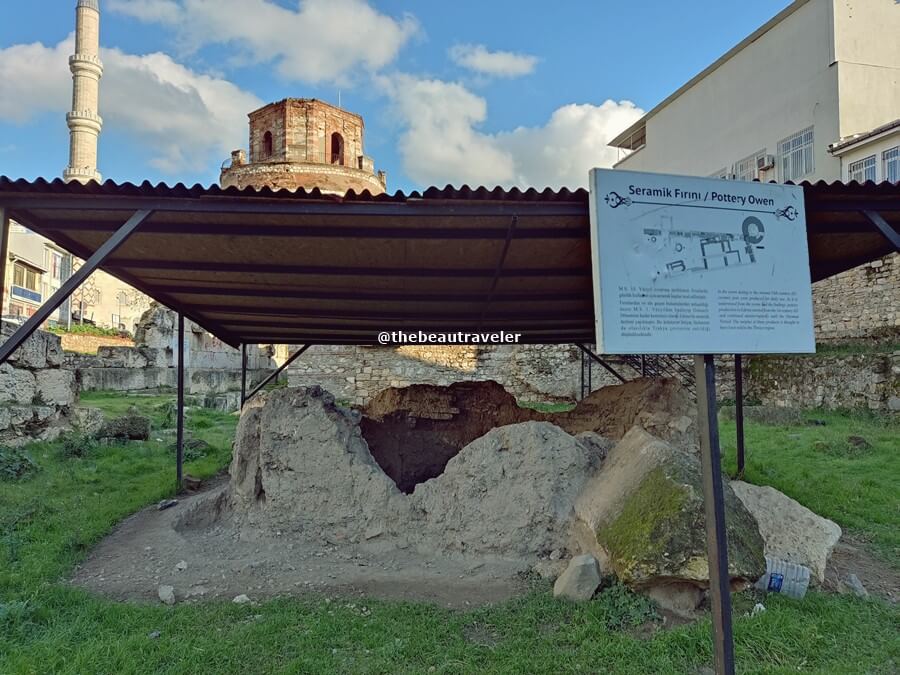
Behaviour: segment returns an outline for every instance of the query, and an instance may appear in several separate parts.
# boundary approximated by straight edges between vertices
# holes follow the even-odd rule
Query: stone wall
[[[893,254],[816,283],[813,287],[813,298],[816,336],[818,341],[840,341],[873,338],[882,338],[900,341],[900,256]]]
[[[155,303],[141,318],[135,331],[135,347],[99,347],[96,355],[65,352],[64,367],[75,372],[80,388],[85,391],[98,390],[128,391],[177,386],[177,313]],[[185,321],[185,356],[186,388],[189,393],[206,394],[238,390],[241,385],[241,353],[208,333],[192,322]],[[248,349],[248,382],[252,384],[261,380],[276,368],[271,349],[249,344]]]
[[[824,354],[805,356],[762,356],[744,357],[743,364],[745,401],[778,407],[839,409],[846,408],[865,408],[873,410],[896,412],[900,411],[900,352],[886,353],[874,353],[839,355]],[[719,360],[717,371],[717,393],[720,400],[732,400],[734,396],[734,376],[733,361],[729,358]]]
[[[384,347],[313,346],[288,368],[289,386],[319,384],[339,398],[355,404],[365,404],[378,392],[388,387],[422,383],[445,385],[461,381],[494,380],[499,382],[520,401],[531,402],[574,401],[580,397],[581,358],[579,350],[574,346],[522,345],[518,346],[425,346]],[[599,366],[594,365],[592,372],[592,389],[619,382]],[[628,371],[626,366],[618,364],[624,374]]]
[[[59,336],[43,331],[36,331],[0,368],[0,445],[20,445],[36,440],[52,440],[69,427],[69,412],[76,399],[76,381],[73,373],[62,368],[63,353]],[[19,326],[4,321],[0,330],[0,338],[5,342]]]

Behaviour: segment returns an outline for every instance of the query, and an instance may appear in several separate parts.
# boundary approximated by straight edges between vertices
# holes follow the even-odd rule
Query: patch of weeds
[[[71,458],[85,458],[91,456],[98,447],[97,441],[92,437],[86,434],[76,433],[65,435],[62,441],[61,452],[64,457]]]
[[[869,456],[873,451],[872,445],[867,440],[860,436],[852,435],[843,440],[837,439],[820,440],[813,443],[813,450],[835,457],[852,459],[856,459]]]
[[[206,457],[210,450],[212,449],[209,443],[199,438],[184,439],[183,450],[183,457],[184,461],[189,462],[195,461]],[[174,454],[177,450],[177,443],[173,443],[169,448]]]
[[[649,621],[656,621],[660,618],[652,601],[648,598],[632,591],[617,581],[601,591],[592,602],[600,611],[600,618],[610,630],[624,630],[637,627]]]
[[[561,402],[556,403],[540,402],[519,402],[518,405],[521,408],[532,409],[539,412],[548,413],[557,413],[570,411],[575,408],[575,403]]]
[[[31,476],[39,470],[39,467],[29,454],[20,448],[8,447],[0,446],[0,480],[9,481],[15,481],[22,480]]]

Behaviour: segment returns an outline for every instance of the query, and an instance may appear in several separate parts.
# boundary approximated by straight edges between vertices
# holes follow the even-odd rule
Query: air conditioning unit
[[[775,156],[766,154],[758,156],[756,162],[756,167],[757,171],[762,171],[774,168],[775,164]]]

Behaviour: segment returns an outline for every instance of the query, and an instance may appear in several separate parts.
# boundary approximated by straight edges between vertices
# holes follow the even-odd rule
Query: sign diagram
[[[762,244],[766,228],[757,216],[744,217],[740,235],[724,232],[714,232],[699,230],[682,230],[673,228],[673,216],[660,216],[660,226],[655,228],[644,228],[645,240],[651,251],[668,258],[657,272],[661,276],[673,277],[678,275],[732,268],[756,263],[760,254],[766,247]]]

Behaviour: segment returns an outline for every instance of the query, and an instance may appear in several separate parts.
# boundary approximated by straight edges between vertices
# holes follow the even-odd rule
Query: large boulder
[[[375,462],[360,432],[358,412],[336,406],[334,396],[316,386],[293,389],[283,389],[260,394],[242,414],[237,430],[228,496],[229,508],[233,517],[249,526],[245,531],[259,528],[346,540],[363,540],[368,532],[403,533],[410,516],[408,500]]]
[[[574,518],[574,503],[583,486],[602,460],[602,443],[578,439],[548,422],[526,422],[495,428],[466,446],[448,462],[443,474],[417,486],[412,496],[413,506],[424,515],[423,531],[438,549],[462,553],[474,551],[514,557],[529,557],[566,547],[570,540],[569,530]]]
[[[576,505],[577,516],[585,523],[620,579],[633,587],[646,588],[658,585],[684,582],[708,588],[709,578],[704,507],[700,463],[695,455],[676,448],[636,426],[609,452],[602,468],[585,488]],[[733,586],[740,587],[753,582],[765,573],[764,543],[755,520],[726,483],[724,489],[730,578]]]
[[[758,486],[739,481],[731,481],[731,488],[746,508],[756,519],[765,544],[765,555],[809,567],[817,583],[824,583],[826,567],[832,551],[842,534],[841,528],[834,522],[818,515],[784,494],[769,486]]]

